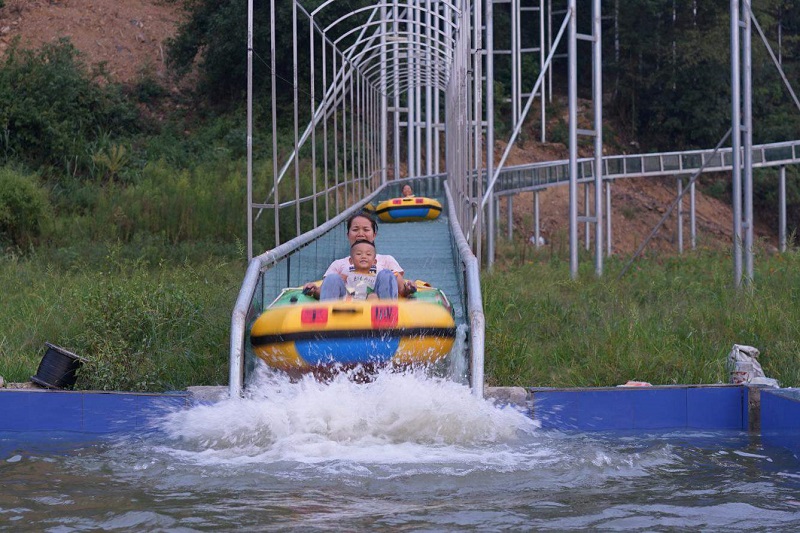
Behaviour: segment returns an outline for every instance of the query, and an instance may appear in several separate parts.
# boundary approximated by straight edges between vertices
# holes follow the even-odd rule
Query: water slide
[[[404,269],[406,278],[425,281],[443,290],[451,303],[458,332],[456,344],[444,371],[455,375],[451,378],[467,382],[476,395],[483,396],[483,318],[477,260],[471,252],[454,218],[445,185],[440,178],[426,178],[413,182],[417,195],[436,199],[443,205],[442,213],[437,219],[416,222],[380,223],[376,244],[380,253],[393,255]],[[331,261],[349,255],[349,244],[346,237],[345,220],[368,203],[374,204],[399,195],[399,183],[382,186],[374,193],[319,227],[251,259],[232,317],[230,373],[230,395],[240,395],[246,386],[248,378],[260,362],[253,353],[249,337],[250,328],[257,317],[284,288],[299,286],[307,282],[320,279]]]

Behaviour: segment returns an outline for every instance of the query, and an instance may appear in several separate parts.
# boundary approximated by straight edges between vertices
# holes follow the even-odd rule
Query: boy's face
[[[376,251],[374,247],[366,243],[361,243],[353,246],[351,250],[351,260],[354,266],[359,269],[368,269],[376,263]]]

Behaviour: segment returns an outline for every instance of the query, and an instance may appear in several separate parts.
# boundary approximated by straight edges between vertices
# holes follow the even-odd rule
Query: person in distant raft
[[[403,185],[401,193],[402,197],[415,197],[413,189],[410,184],[406,184],[404,185]]]
[[[392,255],[375,253],[376,266],[375,293],[379,299],[396,299],[400,296],[406,297],[417,291],[414,282],[403,280],[404,271]],[[350,256],[333,261],[325,273],[321,285],[311,282],[304,286],[304,293],[320,300],[342,299],[347,293],[347,288],[342,275],[346,277],[350,270],[351,258]],[[374,216],[369,213],[363,211],[351,216],[346,223],[347,238],[351,246],[357,241],[365,240],[374,243],[378,230],[377,222]]]

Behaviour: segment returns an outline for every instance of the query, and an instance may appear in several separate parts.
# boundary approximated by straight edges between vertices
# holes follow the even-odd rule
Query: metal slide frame
[[[602,65],[601,0],[591,0],[591,34],[577,33],[577,1],[525,0],[383,0],[350,4],[344,0],[327,0],[309,12],[300,0],[290,0],[291,17],[277,21],[278,6],[286,13],[288,4],[267,0],[256,14],[253,0],[248,0],[247,258],[254,260],[255,235],[272,248],[250,263],[241,294],[246,294],[266,267],[292,255],[294,247],[305,246],[388,183],[402,179],[445,174],[447,197],[462,256],[471,255],[470,272],[484,261],[491,267],[494,257],[498,197],[514,194],[504,184],[526,170],[504,167],[508,154],[536,98],[540,99],[543,141],[547,100],[552,98],[553,59],[566,58],[569,93],[569,157],[564,184],[569,186],[569,222],[570,274],[578,276],[578,224],[584,223],[588,249],[590,232],[594,234],[596,275],[603,274],[603,255],[611,250],[610,210],[613,158],[602,156]],[[734,189],[734,259],[736,284],[752,279],[752,169],[756,153],[751,147],[750,31],[753,26],[761,32],[746,0],[731,0],[731,41],[733,133],[732,169]],[[506,56],[511,60],[514,130],[498,162],[494,152],[494,60]],[[577,128],[577,59],[582,41],[591,46],[593,128]],[[494,9],[511,9],[510,48],[495,49]],[[238,387],[241,315],[244,303],[239,301],[232,321],[236,336],[231,342],[231,388]],[[291,79],[280,78],[276,61],[277,36],[291,36]],[[521,70],[523,53],[538,53],[542,71],[528,91]],[[522,43],[523,13],[538,13],[538,44]],[[269,24],[270,50],[254,50],[253,27]],[[578,135],[593,137],[593,155],[588,162],[577,158]],[[269,94],[252,85],[254,65],[269,70]],[[254,99],[267,99],[261,109],[270,109],[269,125],[253,123]],[[253,129],[271,133],[271,147],[254,147]],[[278,95],[291,94],[291,110],[278,108]],[[537,167],[535,172],[561,172],[558,162]],[[578,184],[584,184],[583,213],[579,214]],[[466,283],[470,303],[479,286]],[[279,131],[283,140],[291,136],[291,148],[278,145]],[[563,16],[555,35],[553,21]],[[309,60],[305,65],[299,59],[301,50]],[[541,190],[540,181],[527,190]],[[482,317],[473,326],[483,328]],[[643,167],[650,156],[641,156]]]

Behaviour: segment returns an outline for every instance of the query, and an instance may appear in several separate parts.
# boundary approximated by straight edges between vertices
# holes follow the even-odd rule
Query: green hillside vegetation
[[[246,267],[244,72],[244,12],[243,2],[199,0],[176,38],[169,43],[168,54],[176,75],[199,66],[196,94],[172,94],[157,80],[146,76],[130,87],[113,83],[99,65],[88,65],[67,39],[28,51],[13,43],[0,64],[0,280],[5,289],[0,308],[0,374],[8,381],[26,381],[35,373],[46,341],[62,346],[89,359],[77,384],[79,388],[158,391],[227,383],[230,314]],[[755,285],[738,293],[731,288],[730,259],[724,255],[693,251],[680,258],[647,257],[619,281],[619,259],[610,260],[604,279],[595,279],[586,259],[578,282],[569,280],[567,259],[554,250],[521,262],[517,246],[503,245],[496,271],[483,274],[487,326],[487,381],[494,385],[579,386],[617,385],[633,378],[658,384],[726,382],[724,358],[734,342],[761,348],[764,369],[784,385],[798,386],[798,261],[796,252],[772,256],[759,253]],[[638,29],[632,20],[621,20],[621,62],[608,68],[616,132],[639,139],[643,150],[709,148],[727,128],[726,47],[712,48],[700,30],[721,32],[727,20],[716,6],[702,6],[695,20]],[[800,129],[798,115],[787,112],[780,80],[765,73],[758,83],[760,118],[755,142],[787,140]],[[272,179],[271,132],[264,128],[254,133],[256,197],[266,197]],[[756,179],[756,210],[762,218],[774,217],[775,179]],[[800,220],[800,197],[795,169],[789,169],[789,221],[794,230]],[[255,251],[271,248],[271,217],[262,217],[256,235]],[[796,72],[795,40],[787,37],[783,56],[788,72]],[[672,56],[651,57],[671,47],[653,45],[673,39],[698,45],[675,48]],[[291,150],[292,136],[279,124],[279,152]],[[301,163],[302,189],[311,190],[310,162]],[[255,70],[262,94],[270,94],[263,64]],[[253,39],[261,50],[268,36],[263,24]],[[787,29],[799,27],[791,10],[782,17]],[[269,106],[261,101],[254,111],[263,124]],[[648,5],[656,13],[671,13],[671,3]],[[315,221],[303,211],[301,229],[310,229]],[[294,215],[288,225],[284,241],[294,235]],[[280,90],[279,108],[293,92]],[[716,183],[716,194],[724,198],[730,191]],[[668,68],[678,56],[682,69]],[[291,68],[291,61],[278,61],[281,69]],[[279,84],[293,77],[283,70]],[[761,24],[773,29],[775,18]],[[290,51],[282,41],[279,54]],[[257,4],[260,17],[267,5]]]

